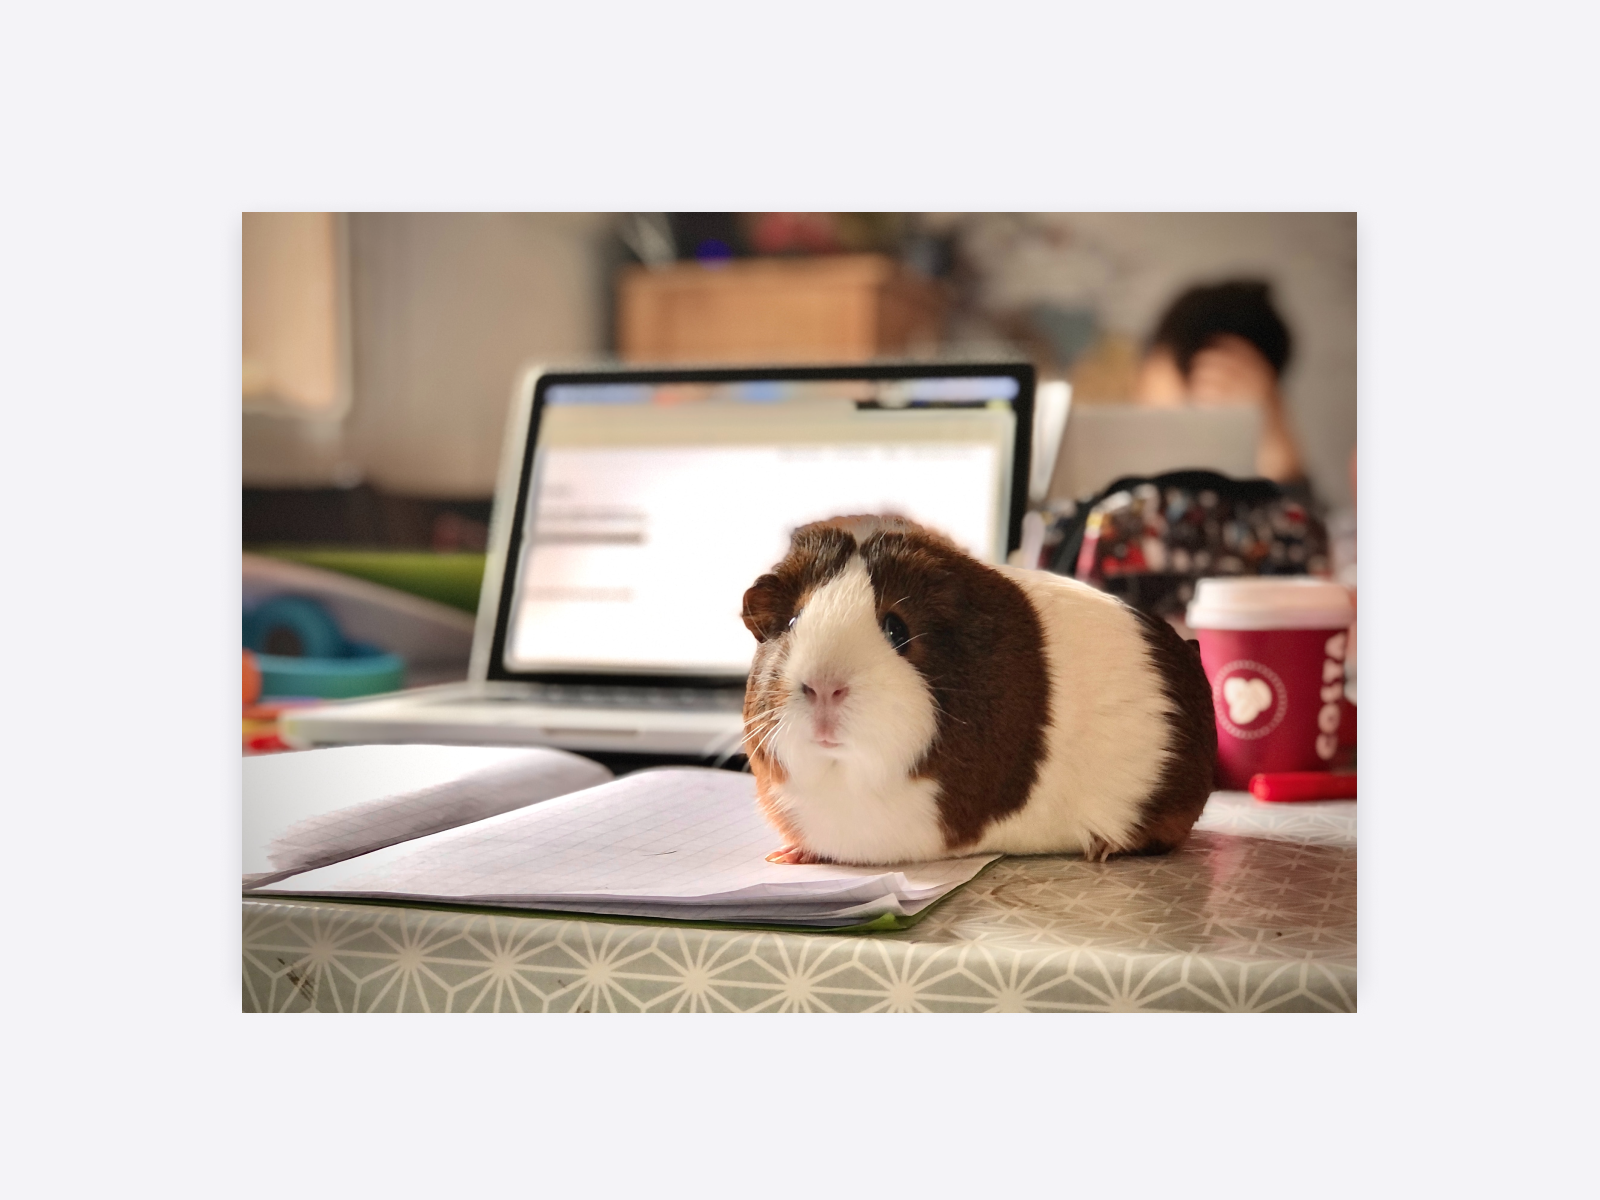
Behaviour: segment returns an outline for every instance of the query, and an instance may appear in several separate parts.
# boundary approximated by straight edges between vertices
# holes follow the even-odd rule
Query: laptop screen
[[[1013,519],[1013,464],[1018,438],[1019,395],[1032,377],[1013,374],[855,378],[756,378],[687,382],[593,382],[557,376],[541,388],[532,464],[525,483],[520,542],[507,564],[511,584],[499,654],[504,673],[733,677],[747,673],[756,644],[739,617],[744,590],[785,554],[794,527],[839,514],[893,512],[934,527],[984,561],[1003,562]]]

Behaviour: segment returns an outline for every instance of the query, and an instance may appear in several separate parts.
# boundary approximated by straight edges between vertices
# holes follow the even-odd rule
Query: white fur
[[[788,696],[771,747],[789,778],[774,788],[774,798],[812,851],[841,862],[886,863],[942,858],[946,853],[937,810],[937,784],[908,777],[931,743],[937,728],[934,701],[923,677],[892,648],[879,626],[871,581],[864,562],[856,555],[838,575],[812,593],[795,623],[782,673]],[[823,681],[848,687],[849,693],[820,740],[815,704],[804,695],[801,685]]]
[[[1112,597],[1080,582],[1046,572],[997,567],[1024,591],[1042,622],[1051,688],[1047,751],[1038,780],[1024,808],[988,827],[975,850],[1023,854],[1083,851],[1092,837],[1116,847],[1134,829],[1141,804],[1153,791],[1170,750],[1171,728],[1164,715],[1170,706],[1135,615]]]

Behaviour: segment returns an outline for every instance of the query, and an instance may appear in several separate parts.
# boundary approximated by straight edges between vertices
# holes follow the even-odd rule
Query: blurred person
[[[1308,496],[1309,490],[1300,454],[1288,422],[1280,382],[1294,347],[1291,333],[1272,303],[1269,286],[1263,282],[1243,280],[1189,288],[1167,307],[1149,340],[1134,383],[1134,402],[1163,408],[1191,404],[1254,403],[1262,409],[1263,421],[1256,466],[1258,474]]]

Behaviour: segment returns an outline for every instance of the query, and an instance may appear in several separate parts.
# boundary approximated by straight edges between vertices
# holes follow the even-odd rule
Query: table
[[[326,900],[245,898],[243,914],[243,1005],[246,1011],[1102,1011],[1354,1011],[1356,1006],[1356,854],[1354,801],[1269,806],[1241,792],[1215,792],[1188,845],[1173,855],[1092,863],[1069,857],[1003,858],[904,932],[859,934],[757,930]]]

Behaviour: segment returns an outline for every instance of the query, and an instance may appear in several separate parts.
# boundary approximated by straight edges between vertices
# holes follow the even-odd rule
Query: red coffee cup
[[[1347,633],[1355,613],[1348,591],[1342,585],[1307,577],[1249,577],[1200,579],[1185,618],[1199,639],[1203,666],[1212,688],[1218,739],[1218,785],[1243,790],[1255,773],[1326,770],[1338,749]]]

